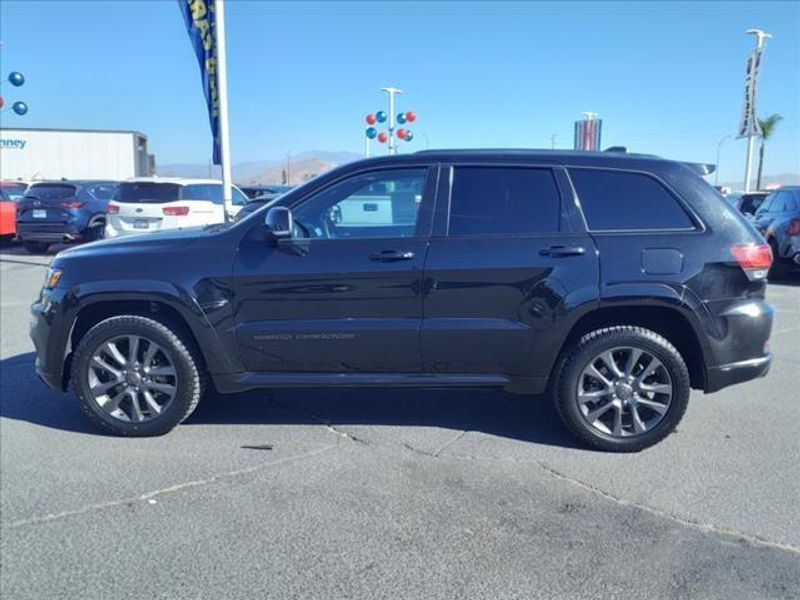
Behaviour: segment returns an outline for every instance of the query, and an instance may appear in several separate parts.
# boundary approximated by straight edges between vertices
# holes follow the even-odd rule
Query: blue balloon
[[[410,142],[413,138],[414,137],[412,132],[410,130],[406,132],[405,138],[404,138],[406,142]]]
[[[28,111],[28,107],[26,103],[20,101],[13,103],[13,109],[15,113],[21,116],[26,114]]]
[[[25,78],[22,73],[16,72],[11,72],[8,77],[9,82],[16,87],[22,86],[25,82]]]
[[[377,130],[373,127],[368,127],[365,132],[366,136],[370,139],[374,139],[377,135]]]
[[[406,118],[405,113],[399,113],[396,119],[399,124],[405,124],[407,119]]]
[[[387,114],[383,111],[380,111],[376,113],[376,118],[378,122],[382,123],[386,122],[387,118]]]

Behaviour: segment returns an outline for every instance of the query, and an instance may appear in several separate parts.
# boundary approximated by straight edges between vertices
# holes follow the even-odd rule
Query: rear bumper
[[[707,382],[705,392],[712,393],[733,385],[754,379],[764,377],[768,374],[772,360],[772,354],[768,350],[763,357],[756,358],[714,367],[710,367],[707,371]]]
[[[82,239],[85,226],[82,228],[73,223],[53,222],[17,222],[17,237],[24,241],[50,242],[52,243],[77,241]]]
[[[762,297],[751,297],[743,299],[714,301],[706,305],[713,317],[707,328],[709,352],[706,356],[706,379],[704,389],[705,393],[711,393],[732,385],[764,376],[768,373],[772,356],[768,346],[774,317],[774,307]]]

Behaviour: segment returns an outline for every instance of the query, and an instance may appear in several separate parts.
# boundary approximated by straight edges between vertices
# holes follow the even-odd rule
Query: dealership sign
[[[21,139],[4,139],[0,138],[0,148],[5,149],[10,149],[21,150],[25,148],[27,144],[27,140]]]
[[[763,52],[759,47],[748,56],[746,67],[745,90],[743,108],[738,134],[739,138],[755,136],[760,136],[762,132],[756,114],[756,88]]]

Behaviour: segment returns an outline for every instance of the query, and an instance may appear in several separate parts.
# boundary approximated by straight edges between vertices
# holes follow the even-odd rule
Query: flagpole
[[[214,10],[216,41],[217,75],[217,83],[219,99],[219,132],[220,156],[222,175],[225,223],[230,223],[232,214],[232,184],[228,113],[225,31],[224,8],[224,0],[215,0],[215,12]]]

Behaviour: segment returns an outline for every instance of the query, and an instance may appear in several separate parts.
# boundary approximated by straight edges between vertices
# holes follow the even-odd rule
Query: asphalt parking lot
[[[2,401],[0,408],[2,464],[2,597],[7,598],[277,598],[797,598],[800,594],[800,391],[800,280],[770,284],[769,297],[778,310],[771,346],[776,357],[769,377],[707,396],[695,392],[680,431],[655,447],[635,455],[610,455],[574,446],[547,401],[492,392],[387,390],[259,392],[209,399],[186,424],[163,438],[121,439],[102,435],[84,420],[72,395],[50,392],[33,375],[33,347],[27,335],[29,306],[41,284],[49,257],[28,257],[17,246],[3,246],[0,258],[2,293]]]

